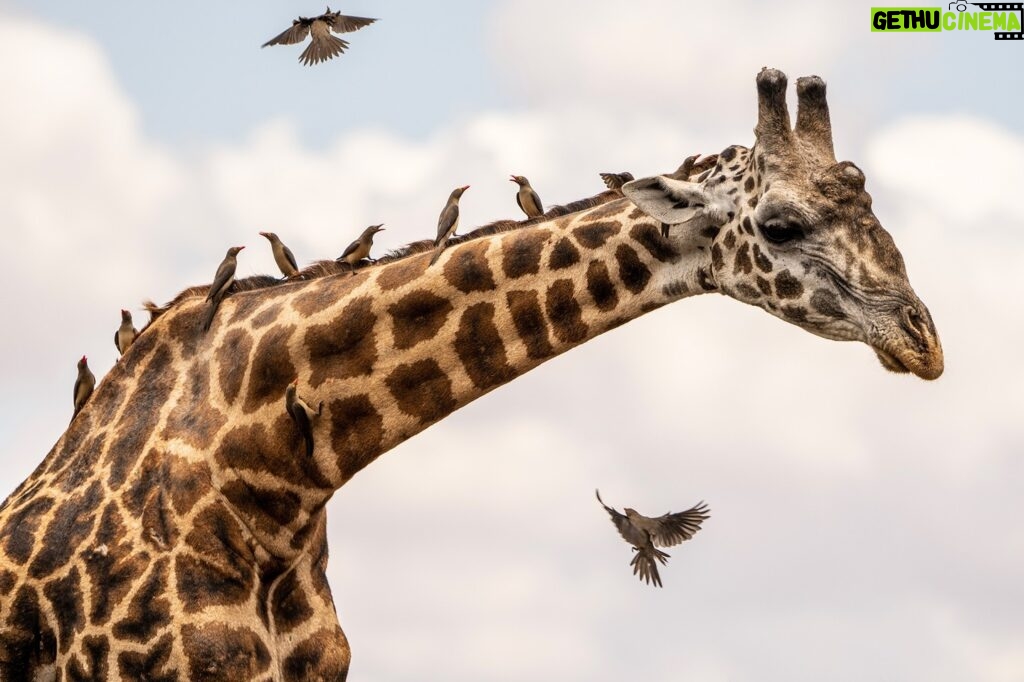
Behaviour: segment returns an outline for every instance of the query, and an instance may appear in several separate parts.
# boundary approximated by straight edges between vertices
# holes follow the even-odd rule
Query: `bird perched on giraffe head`
[[[313,65],[330,59],[343,53],[348,48],[348,42],[332,34],[331,32],[339,34],[353,32],[375,22],[376,18],[369,18],[344,15],[337,11],[332,12],[328,6],[324,14],[310,18],[301,16],[292,22],[292,26],[277,36],[263,44],[262,47],[281,44],[288,45],[302,42],[309,35],[312,41],[299,56],[299,60],[306,65]]]
[[[670,547],[690,539],[700,528],[703,521],[709,518],[707,507],[702,501],[687,511],[676,513],[669,513],[659,517],[646,517],[630,508],[625,508],[623,514],[605,504],[601,498],[599,492],[595,491],[598,500],[609,514],[620,534],[633,548],[636,553],[631,562],[634,574],[643,581],[658,587],[662,585],[656,562],[666,565],[669,554],[661,551],[656,547]]]

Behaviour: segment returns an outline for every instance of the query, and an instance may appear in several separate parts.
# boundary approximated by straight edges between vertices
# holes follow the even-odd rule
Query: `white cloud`
[[[341,491],[331,505],[331,576],[341,621],[354,645],[354,675],[366,679],[767,680],[854,679],[967,679],[1000,682],[1020,675],[1020,658],[1008,644],[1024,637],[1017,612],[1024,561],[1019,482],[1021,364],[1015,360],[1024,317],[1011,301],[1024,248],[1019,239],[973,230],[975,214],[950,201],[954,184],[1004,210],[1007,232],[1019,234],[1024,222],[1012,199],[1021,184],[1011,156],[1024,142],[978,118],[910,119],[865,140],[869,180],[880,216],[906,255],[913,282],[935,316],[947,351],[947,376],[931,384],[883,373],[868,348],[826,342],[721,297],[705,297],[656,312],[556,360],[454,415],[375,463]],[[74,359],[85,350],[110,362],[117,307],[205,279],[230,243],[248,243],[242,270],[271,273],[274,264],[255,231],[275,228],[304,260],[335,254],[363,224],[386,221],[385,248],[427,235],[450,187],[467,182],[466,226],[515,213],[508,172],[528,174],[549,204],[597,192],[597,171],[671,169],[683,156],[741,140],[696,138],[655,92],[640,112],[545,100],[545,106],[475,114],[417,140],[379,129],[348,131],[314,148],[301,144],[288,121],[269,121],[234,143],[178,151],[150,140],[95,45],[79,36],[25,21],[0,23],[0,73],[11,105],[0,109],[0,180],[14,199],[0,206],[0,220],[22,257],[0,274],[0,285],[26,295],[4,298],[0,314],[25,328],[0,340],[4,452],[17,454],[0,475],[0,489],[11,490],[56,438],[69,414]],[[534,43],[553,66],[548,73],[523,71],[540,89],[566,85],[599,95],[639,78],[655,86],[674,66],[634,72],[645,61],[682,57],[700,66],[722,37],[701,34],[693,44],[673,44],[674,25],[699,25],[705,11],[646,1],[630,7],[658,17],[652,33],[605,56],[609,22],[640,25],[600,2],[573,18],[560,6],[545,8],[558,31],[579,18],[582,52],[555,44],[555,27],[537,26]],[[597,485],[610,503],[656,513],[707,498],[713,515],[696,540],[673,551],[662,592],[639,585],[629,573],[630,554],[591,495]],[[747,131],[754,115],[751,59],[724,53],[698,76],[701,92],[736,92]],[[740,31],[733,41],[775,39],[783,61],[812,48],[835,60],[839,47],[794,39],[802,28],[757,9],[764,38]],[[933,145],[928,131],[967,131],[980,145],[945,153]],[[50,61],[25,63],[35,43],[61,46]],[[504,15],[512,30],[534,5],[522,1]],[[980,181],[969,170],[995,163],[997,171]]]

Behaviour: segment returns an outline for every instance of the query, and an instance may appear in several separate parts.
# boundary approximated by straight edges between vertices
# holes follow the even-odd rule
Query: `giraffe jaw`
[[[929,353],[922,355],[908,348],[892,348],[888,349],[873,345],[872,347],[884,368],[891,372],[901,374],[912,373],[921,379],[934,380],[940,377],[944,370],[944,363],[941,348],[936,349]]]

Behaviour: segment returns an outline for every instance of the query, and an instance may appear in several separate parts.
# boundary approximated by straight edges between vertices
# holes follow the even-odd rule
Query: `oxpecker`
[[[119,327],[115,332],[114,338],[115,346],[118,350],[120,355],[124,355],[139,333],[134,326],[132,316],[129,310],[121,309],[121,323]]]
[[[352,242],[336,260],[339,263],[347,263],[352,271],[352,275],[355,276],[355,265],[360,261],[364,259],[369,259],[369,256],[375,234],[384,230],[383,224],[368,226],[356,240]]]
[[[297,395],[297,379],[287,386],[285,400],[287,412],[294,422],[305,443],[307,456],[312,457],[314,448],[314,443],[312,429],[312,421],[322,413],[323,402],[319,403],[318,408],[314,411],[302,398]]]
[[[620,190],[622,185],[635,179],[633,175],[629,172],[622,172],[618,173],[600,173],[600,176],[608,189],[615,190]]]
[[[73,392],[74,408],[72,422],[81,410],[91,395],[95,386],[96,380],[94,375],[89,368],[87,362],[87,357],[83,355],[77,364],[78,373]]]
[[[260,235],[265,237],[271,243],[274,260],[285,278],[290,278],[299,274],[296,260],[292,252],[280,239],[274,232],[259,232]]]
[[[510,180],[518,185],[519,189],[516,195],[516,200],[518,205],[528,218],[535,218],[541,216],[544,211],[540,197],[530,184],[527,178],[523,176],[511,175]]]
[[[470,185],[457,188],[452,191],[444,208],[440,214],[438,222],[437,235],[434,241],[435,251],[430,263],[431,266],[437,261],[443,251],[448,240],[457,230],[459,222],[459,200]]]
[[[246,247],[243,246],[229,248],[225,257],[217,269],[214,280],[210,287],[206,301],[210,303],[208,311],[203,326],[203,331],[208,331],[212,322],[215,312],[228,291],[234,282],[235,273],[237,265],[237,254]]]
[[[625,508],[625,515],[604,504],[597,490],[595,491],[598,500],[609,514],[620,534],[632,546],[636,554],[631,562],[634,574],[639,576],[641,580],[658,587],[662,585],[655,560],[665,566],[670,555],[657,549],[656,546],[665,547],[673,546],[691,538],[701,528],[701,523],[709,517],[707,506],[702,502],[686,511],[678,513],[669,513],[659,517],[652,518],[644,516],[630,508]]]
[[[294,20],[291,27],[262,45],[262,47],[283,44],[288,45],[301,42],[311,35],[311,41],[308,47],[300,54],[299,59],[304,65],[313,65],[330,59],[343,53],[350,43],[332,34],[332,32],[340,34],[356,31],[376,21],[377,19],[343,15],[339,12],[332,12],[328,6],[326,12],[319,16],[311,18],[303,17]]]

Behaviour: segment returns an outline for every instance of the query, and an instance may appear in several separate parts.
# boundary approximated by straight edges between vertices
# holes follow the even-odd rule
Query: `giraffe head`
[[[824,82],[816,76],[797,79],[798,109],[796,127],[791,127],[786,101],[787,76],[775,69],[763,69],[757,78],[759,109],[753,149],[734,146],[724,149],[715,168],[690,181],[660,176],[635,181],[622,188],[641,210],[671,226],[669,239],[709,253],[708,284],[736,299],[757,306],[816,335],[836,340],[861,341],[872,347],[886,369],[934,380],[943,373],[943,353],[931,316],[910,285],[901,254],[872,211],[863,173],[853,162],[835,160]]]

